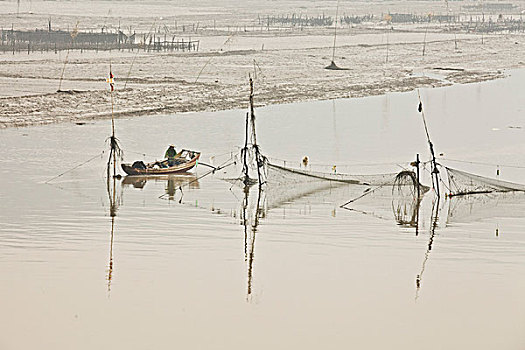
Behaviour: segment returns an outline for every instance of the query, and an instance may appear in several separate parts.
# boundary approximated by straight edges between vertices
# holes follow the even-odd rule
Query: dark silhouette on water
[[[116,177],[111,178],[113,179],[107,178],[107,191],[109,202],[109,212],[111,219],[110,243],[109,260],[107,274],[107,283],[108,295],[111,290],[111,286],[113,275],[113,267],[114,269],[113,261],[113,247],[115,227],[115,221],[120,202],[120,199],[117,195],[117,181]]]
[[[244,197],[242,205],[242,212],[241,223],[244,228],[244,253],[245,263],[247,263],[247,282],[246,301],[250,302],[252,297],[252,290],[254,270],[255,250],[255,242],[260,218],[264,217],[264,210],[261,209],[261,204],[263,189],[258,187],[256,191],[257,193],[252,214],[250,211],[250,187],[245,185],[244,192]]]
[[[430,255],[434,241],[435,234],[439,221],[439,213],[440,197],[437,195],[432,208],[431,218],[430,235],[429,240],[423,261],[420,273],[416,277],[416,291],[415,300],[419,299],[419,294],[421,286],[423,275],[425,271],[426,265]]]

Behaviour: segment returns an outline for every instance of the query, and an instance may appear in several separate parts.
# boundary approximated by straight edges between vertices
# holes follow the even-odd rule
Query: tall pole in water
[[[110,61],[110,85],[111,91],[110,89],[111,107],[111,111],[112,129],[111,144],[112,148],[113,160],[113,175],[115,178],[116,172],[116,160],[115,143],[114,145],[115,139],[115,131],[114,110],[114,104],[113,93],[114,89],[113,78],[111,63]]]
[[[108,284],[108,294],[111,289],[111,285],[113,269],[113,250],[114,230],[115,218],[118,207],[116,193],[116,181],[117,177],[116,172],[116,164],[117,152],[119,149],[115,135],[114,105],[113,90],[114,92],[114,77],[112,73],[112,66],[110,61],[110,69],[109,76],[106,80],[110,87],[112,133],[110,139],[110,156],[108,160],[107,179],[108,192],[110,203],[110,215],[112,220],[111,229],[110,251],[107,280]],[[112,160],[113,164],[112,186],[110,190],[110,177],[109,179],[110,169],[109,164]]]
[[[433,186],[439,198],[440,195],[439,182],[439,169],[438,171],[433,145],[430,138],[428,130],[425,116],[421,99],[420,94],[418,88],[418,95],[419,103],[418,110],[422,115],[425,130],[427,139],[429,146],[432,159],[432,171],[431,171]]]
[[[243,182],[246,187],[249,183],[249,173],[247,161],[248,144],[249,132],[249,113],[246,113],[245,135],[245,144],[243,150],[242,157],[243,155],[243,169],[244,177]]]
[[[267,159],[261,155],[257,142],[256,137],[255,118],[253,98],[253,81],[250,76],[250,91],[249,100],[250,112],[246,112],[245,139],[245,144],[241,154],[243,161],[243,171],[244,177],[243,182],[245,186],[248,186],[250,182],[248,161],[247,159],[249,150],[254,153],[257,170],[259,189],[261,189],[263,182],[263,175],[261,172],[261,167],[264,167]],[[251,143],[249,148],[249,140],[251,136]]]
[[[259,188],[261,188],[262,184],[262,178],[260,168],[262,165],[262,160],[260,155],[259,148],[256,138],[255,119],[254,107],[253,96],[254,95],[253,82],[252,78],[250,78],[250,99],[249,97],[250,105],[250,110],[252,134],[252,146],[255,151],[255,156],[257,169]]]
[[[116,164],[117,152],[121,153],[120,152],[115,135],[115,131],[114,108],[114,100],[113,96],[114,86],[114,77],[112,73],[112,67],[110,61],[110,69],[109,76],[106,80],[110,87],[111,112],[112,130],[112,134],[110,138],[110,157],[108,161],[108,167],[107,171],[108,179],[109,182],[110,165],[111,159],[113,162],[113,177],[116,177]]]

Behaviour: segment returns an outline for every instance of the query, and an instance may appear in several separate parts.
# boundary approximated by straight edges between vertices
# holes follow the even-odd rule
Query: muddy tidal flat
[[[6,34],[11,27],[17,30],[55,30],[93,32],[121,30],[127,34],[136,33],[138,42],[143,41],[142,46],[134,49],[54,50],[48,46],[35,51],[28,48],[10,51],[10,42],[4,41],[0,56],[0,127],[19,126],[105,118],[110,115],[108,87],[105,81],[111,64],[115,80],[115,113],[120,116],[223,110],[247,107],[247,77],[255,79],[258,106],[303,101],[379,95],[389,92],[410,91],[418,87],[436,87],[459,83],[473,83],[502,77],[505,69],[522,67],[525,63],[523,31],[482,31],[477,27],[482,20],[497,23],[499,12],[465,11],[468,2],[433,3],[424,1],[388,2],[341,2],[338,12],[341,17],[374,15],[373,20],[338,24],[334,60],[344,70],[332,71],[323,69],[333,60],[334,26],[296,26],[281,24],[266,25],[264,19],[292,16],[335,16],[336,3],[305,1],[249,1],[241,3],[224,1],[219,5],[204,0],[181,5],[170,2],[106,2],[22,1],[18,9],[15,1],[0,2],[0,24]],[[406,13],[443,15],[452,14],[462,20],[461,24],[437,22],[424,23],[391,23],[383,20],[386,13]],[[157,40],[174,40],[199,41],[199,50],[157,52],[146,47],[153,34]],[[518,20],[522,4],[516,1],[515,7],[504,13],[506,20]]]

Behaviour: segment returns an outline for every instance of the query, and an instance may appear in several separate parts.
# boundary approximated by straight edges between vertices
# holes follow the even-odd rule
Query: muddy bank
[[[1,55],[0,78],[3,86],[0,90],[0,128],[106,118],[111,114],[110,98],[105,80],[111,62],[116,81],[115,112],[118,117],[245,108],[248,100],[248,76],[254,77],[256,86],[256,104],[262,105],[377,95],[392,92],[409,91],[419,87],[439,87],[457,83],[473,83],[502,77],[504,69],[523,67],[525,60],[525,50],[520,50],[522,37],[513,35],[484,36],[483,44],[478,36],[436,32],[424,34],[411,27],[409,32],[379,33],[375,30],[343,31],[339,34],[335,59],[337,64],[348,69],[339,71],[324,70],[331,60],[330,32],[326,30],[272,36],[249,33],[233,38],[225,45],[221,42],[223,37],[212,36],[201,39],[209,52],[154,54],[139,52],[123,52],[83,53],[71,51],[64,69],[65,54]],[[56,93],[63,69],[65,74],[60,88],[65,92]]]

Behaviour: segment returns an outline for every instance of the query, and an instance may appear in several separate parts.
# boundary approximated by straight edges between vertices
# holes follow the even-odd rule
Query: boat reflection
[[[165,194],[160,197],[164,197],[167,196],[169,200],[174,200],[177,189],[183,193],[183,187],[187,186],[191,189],[198,189],[200,186],[198,179],[194,173],[182,173],[180,174],[165,175],[145,176],[134,176],[128,175],[122,179],[122,186],[131,186],[137,189],[142,189],[146,186],[147,182],[160,183],[166,183],[165,190]]]

